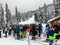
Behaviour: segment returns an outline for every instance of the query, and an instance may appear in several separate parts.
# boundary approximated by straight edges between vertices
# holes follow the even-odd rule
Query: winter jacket
[[[30,25],[27,29],[27,31],[31,31],[32,29],[32,25]]]
[[[42,31],[42,25],[39,25],[38,28],[39,33],[43,32]]]
[[[36,34],[35,25],[33,25],[32,28],[31,32],[32,30],[32,36],[35,36]]]
[[[46,30],[49,30],[50,28],[49,24],[46,24]]]
[[[11,26],[10,28],[9,26],[8,30],[12,30]]]
[[[50,32],[49,37],[50,40],[54,40],[57,35],[57,33],[55,33],[55,29],[54,28],[50,28]]]
[[[46,33],[48,36],[50,32],[50,28],[49,24],[46,24]]]
[[[0,31],[2,31],[2,28],[0,28]]]
[[[56,39],[56,37],[58,34],[54,32],[54,34],[53,35],[49,35],[49,39],[52,40]]]
[[[16,26],[16,33],[19,33],[20,29],[20,27],[18,26]]]
[[[5,29],[6,32],[8,30],[6,26]]]

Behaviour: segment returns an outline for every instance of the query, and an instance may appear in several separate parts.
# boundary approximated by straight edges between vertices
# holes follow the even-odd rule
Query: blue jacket
[[[0,32],[2,29],[3,28],[0,28]]]
[[[49,24],[46,24],[46,34],[48,34],[49,36],[50,32],[50,28]]]
[[[18,26],[16,26],[16,33],[19,33],[20,29],[20,27]]]
[[[47,34],[51,36],[55,35],[54,34],[54,30],[48,30]]]
[[[46,24],[46,30],[49,30],[50,28],[49,24]]]
[[[52,31],[48,30],[47,30],[46,34],[49,35],[50,35],[50,32]]]

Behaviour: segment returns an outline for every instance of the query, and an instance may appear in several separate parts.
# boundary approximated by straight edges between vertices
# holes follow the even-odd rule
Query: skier
[[[49,41],[48,37],[49,38],[50,27],[50,23],[47,23],[46,26],[46,33],[47,37],[46,41]]]
[[[5,26],[5,36],[3,37],[7,37],[7,28],[9,27]]]
[[[30,24],[27,29],[28,32],[29,30],[29,35],[32,35],[32,24]]]
[[[20,26],[16,26],[16,31],[17,39],[20,39]]]
[[[39,36],[40,38],[42,31],[42,25],[40,23],[38,27]]]
[[[55,42],[57,43],[57,41],[59,38],[58,32],[59,32],[58,22],[54,22],[55,33],[57,34],[55,40],[56,38]],[[57,45],[56,43],[55,45]]]
[[[60,23],[58,23],[58,30],[59,40],[60,38]]]
[[[16,31],[16,26],[14,24],[12,28],[13,32],[13,37],[15,37]]]
[[[20,33],[19,31],[20,35],[20,38],[23,39],[23,27],[24,26],[20,25]]]
[[[1,37],[1,33],[2,29],[0,25],[0,39]]]
[[[23,30],[21,28],[20,35],[20,36],[22,40],[24,36],[23,35]]]
[[[11,35],[11,31],[12,29],[11,24],[8,28],[9,32],[8,34]]]
[[[23,25],[23,29],[22,27],[23,32],[23,36],[26,37],[26,35],[27,25]]]
[[[31,32],[32,30],[32,40],[33,40],[37,39],[35,37],[36,35],[35,24],[33,24],[32,28]]]
[[[5,26],[2,26],[3,30],[3,35],[5,31]]]
[[[49,37],[49,45],[53,45],[54,37],[54,30],[55,30],[52,25],[49,31],[50,31],[49,34],[50,32]]]

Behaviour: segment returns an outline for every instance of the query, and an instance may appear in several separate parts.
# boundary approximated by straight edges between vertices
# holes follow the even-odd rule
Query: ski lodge
[[[58,17],[53,18],[48,21],[48,23],[54,24],[54,22],[56,22],[60,23],[60,16],[56,16]]]

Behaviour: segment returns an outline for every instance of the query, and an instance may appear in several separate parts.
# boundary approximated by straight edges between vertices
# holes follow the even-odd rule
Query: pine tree
[[[16,6],[15,9],[15,13],[17,24],[19,24],[18,21],[18,11]]]
[[[9,9],[8,8],[8,4],[6,2],[6,6],[5,10],[6,14],[6,18],[7,24],[11,22],[11,13]]]
[[[17,8],[16,6],[15,8],[15,12],[17,24],[19,25],[19,23],[21,20],[20,21],[21,16],[20,18],[20,13]]]
[[[18,21],[21,22],[21,21],[20,18],[21,20],[20,12],[18,14]]]
[[[6,6],[5,11],[8,12],[8,4],[6,2]]]
[[[39,20],[41,24],[43,21],[42,15],[43,17],[43,15],[41,11],[41,7],[39,7],[40,15],[39,16]]]
[[[55,10],[55,17],[59,15],[60,15],[60,0],[53,0],[53,2]]]
[[[39,22],[38,16],[36,12],[34,15],[34,17],[36,22]]]
[[[15,14],[17,18],[18,12],[17,7],[15,7]]]
[[[2,6],[1,11],[2,9],[1,15],[2,13],[2,24],[4,21],[4,11]]]
[[[3,25],[4,21],[4,11],[1,3],[0,6],[0,24]]]
[[[44,13],[45,20],[44,20],[46,24],[47,22],[47,18],[48,20],[47,16],[48,18],[47,11],[47,7],[45,3],[44,4],[44,9],[45,15]]]

